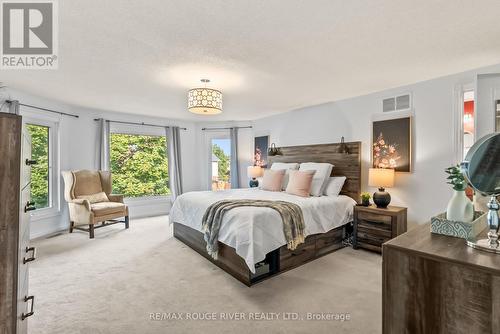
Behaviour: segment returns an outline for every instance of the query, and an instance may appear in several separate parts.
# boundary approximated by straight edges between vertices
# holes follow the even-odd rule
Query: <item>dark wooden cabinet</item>
[[[27,320],[33,313],[34,297],[29,295],[28,290],[29,264],[34,258],[34,248],[29,247],[29,213],[34,207],[30,199],[30,178],[31,140],[28,132],[24,130],[21,117],[13,114],[0,113],[0,228],[0,333],[10,334],[15,333],[22,334],[27,332]]]
[[[390,206],[387,208],[378,208],[374,206],[355,206],[354,212],[353,249],[362,248],[378,252],[381,252],[382,244],[407,231],[407,209],[402,207]]]
[[[430,233],[430,223],[417,227],[383,245],[383,333],[388,334],[412,333],[416,334],[437,333],[469,334],[482,333],[500,333],[500,255],[486,252],[468,247],[464,239]]]

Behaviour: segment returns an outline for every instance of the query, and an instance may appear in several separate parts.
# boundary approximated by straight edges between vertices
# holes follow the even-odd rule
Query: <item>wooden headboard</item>
[[[271,156],[268,157],[269,167],[275,162],[294,162],[298,163],[311,162],[332,163],[334,166],[331,176],[346,176],[346,181],[340,194],[349,196],[359,203],[361,188],[361,142],[347,142],[344,144],[348,147],[349,154],[339,153],[340,143],[294,146],[284,147],[279,147],[283,155]]]

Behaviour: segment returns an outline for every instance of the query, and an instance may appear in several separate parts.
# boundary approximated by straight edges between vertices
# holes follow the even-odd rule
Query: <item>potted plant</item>
[[[447,206],[446,219],[454,221],[467,222],[472,222],[474,217],[474,210],[472,202],[466,197],[465,191],[467,187],[467,183],[458,165],[447,168],[445,171],[448,175],[447,179],[447,183],[452,185],[454,192],[454,194]]]
[[[361,193],[361,197],[362,203],[360,203],[364,206],[369,206],[370,204],[370,200],[371,196],[370,193],[366,192],[362,192],[364,193]]]

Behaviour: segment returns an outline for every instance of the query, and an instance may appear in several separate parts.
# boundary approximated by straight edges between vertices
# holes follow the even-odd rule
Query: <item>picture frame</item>
[[[260,136],[254,137],[254,146],[253,165],[255,166],[259,166],[263,168],[267,168],[268,162],[269,137],[268,135],[264,136]]]
[[[372,168],[394,168],[395,172],[406,173],[411,173],[412,169],[412,116],[384,120],[374,121],[372,123],[371,164]]]

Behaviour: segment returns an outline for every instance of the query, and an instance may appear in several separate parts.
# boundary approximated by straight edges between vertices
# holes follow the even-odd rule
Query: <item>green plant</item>
[[[454,190],[459,191],[464,191],[467,187],[467,183],[462,172],[461,171],[459,165],[455,165],[457,166],[452,166],[445,169],[445,173],[449,174],[448,175],[447,179],[447,183],[452,185]]]
[[[367,201],[371,198],[371,194],[367,192],[363,192],[362,194],[361,192],[361,199],[365,201]]]

